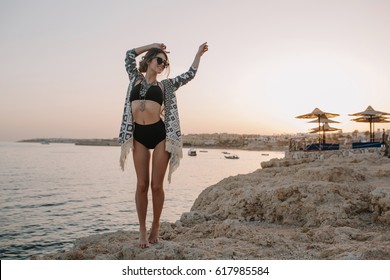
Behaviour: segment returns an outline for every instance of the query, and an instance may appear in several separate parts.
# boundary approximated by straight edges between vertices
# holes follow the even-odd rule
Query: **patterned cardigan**
[[[180,87],[184,85],[194,78],[197,70],[192,66],[188,71],[172,79],[166,79],[161,81],[162,86],[164,93],[164,107],[165,112],[164,119],[166,130],[166,143],[165,150],[170,153],[170,158],[168,176],[168,181],[171,182],[171,175],[179,166],[180,160],[183,156],[182,151],[182,143],[179,118],[178,109],[175,91]],[[133,128],[132,109],[130,99],[130,92],[138,80],[143,80],[144,76],[139,72],[136,66],[136,53],[134,48],[126,52],[125,65],[130,81],[127,92],[119,137],[119,142],[121,145],[121,149],[120,164],[123,171],[124,169],[126,159],[131,149],[133,149]]]

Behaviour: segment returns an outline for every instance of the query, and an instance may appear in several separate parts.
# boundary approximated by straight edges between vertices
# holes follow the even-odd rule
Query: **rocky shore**
[[[161,228],[161,242],[146,249],[137,248],[138,233],[123,231],[90,236],[77,240],[72,249],[54,255],[43,257],[43,259],[295,259],[390,259],[390,159],[378,153],[364,152],[359,154],[343,153],[312,157],[288,157],[263,163],[262,168],[250,174],[226,178],[218,183],[205,189],[195,201],[190,212],[182,214],[181,219],[175,223],[162,223]]]

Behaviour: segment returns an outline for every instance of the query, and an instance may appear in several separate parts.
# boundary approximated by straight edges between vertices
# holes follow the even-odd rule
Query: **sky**
[[[154,1],[50,0],[0,0],[0,142],[43,137],[86,138],[113,138],[118,136],[125,97],[129,80],[124,67],[125,52],[129,49],[153,43],[164,43],[167,47],[171,68],[169,77],[173,78],[189,69],[200,44],[208,41],[209,51],[203,55],[197,75],[194,80],[177,91],[182,133],[233,133],[269,135],[306,132],[315,125],[294,117],[310,112],[317,107],[326,112],[341,114],[335,119],[341,123],[332,125],[346,132],[355,130],[368,131],[369,125],[352,122],[350,114],[362,111],[369,105],[380,111],[390,112],[390,1],[384,0],[290,0],[242,0],[238,1],[206,0],[181,1],[177,0]],[[390,124],[376,124],[375,129],[390,129]]]

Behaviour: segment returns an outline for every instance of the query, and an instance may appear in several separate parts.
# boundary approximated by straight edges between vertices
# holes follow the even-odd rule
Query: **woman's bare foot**
[[[149,247],[149,244],[146,237],[147,233],[146,234],[146,229],[142,230],[140,230],[139,237],[139,243],[138,247],[144,249]]]
[[[158,223],[157,225],[152,225],[149,236],[149,238],[148,240],[150,244],[155,244],[159,242],[159,231],[160,227]]]

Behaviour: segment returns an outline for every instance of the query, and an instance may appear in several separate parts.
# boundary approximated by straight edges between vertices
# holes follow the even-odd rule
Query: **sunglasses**
[[[168,67],[169,65],[168,61],[163,59],[160,57],[155,57],[158,65],[159,65],[163,64],[165,66],[163,67]]]

